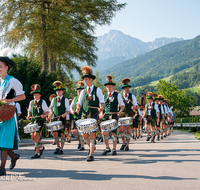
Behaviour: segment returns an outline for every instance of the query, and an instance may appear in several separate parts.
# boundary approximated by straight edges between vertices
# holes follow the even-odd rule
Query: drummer
[[[66,115],[66,121],[65,134],[67,138],[67,142],[70,143],[71,143],[71,123],[73,119],[73,115],[69,112],[70,113]],[[71,105],[72,99],[67,100],[69,101],[69,107]]]
[[[69,114],[69,103],[68,99],[63,96],[63,91],[64,93],[65,88],[61,86],[62,84],[63,83],[59,81],[55,81],[53,84],[56,88],[55,87],[57,97],[53,98],[50,105],[50,115],[51,117],[55,116],[54,119],[59,120],[61,121],[64,127],[64,128],[58,131],[54,132],[54,136],[57,147],[54,152],[54,154],[59,154],[57,155],[63,154],[63,150],[65,141],[65,135],[66,119],[66,115]],[[58,132],[60,133],[61,137],[61,146],[59,142]]]
[[[83,106],[82,115],[82,119],[91,118],[98,120],[98,110],[103,116],[103,111],[105,103],[104,104],[104,99],[103,94],[100,88],[97,87],[92,84],[93,81],[96,77],[93,73],[92,69],[88,66],[83,66],[82,69],[83,76],[82,77],[87,87],[87,89],[82,90],[79,97],[78,102],[77,108],[76,112],[79,114],[82,104]],[[91,132],[90,134],[83,134],[83,138],[90,148],[89,154],[86,160],[87,161],[93,161],[94,159],[93,155],[94,153],[96,143],[95,136],[95,132]],[[99,109],[99,105],[100,103],[100,107]]]
[[[128,78],[124,78],[122,81],[123,87],[122,85],[123,93],[123,100],[125,104],[125,116],[128,117],[132,117],[133,119],[134,111],[132,110],[136,110],[137,102],[136,98],[133,94],[129,93],[129,90],[131,86],[127,83],[130,83],[130,79]],[[121,150],[129,151],[129,144],[131,137],[131,126],[120,126],[119,130],[123,143],[120,149]],[[127,130],[127,134],[125,134],[125,127]],[[126,142],[125,140],[126,137]]]
[[[104,120],[108,120],[115,119],[117,122],[118,120],[118,116],[120,117],[125,106],[122,98],[120,93],[114,91],[114,86],[117,84],[112,81],[112,76],[106,76],[107,82],[103,85],[107,87],[106,88],[108,92],[104,95],[105,107],[105,113]],[[106,148],[102,154],[102,155],[106,155],[107,153],[111,152],[111,150],[109,146],[109,132],[103,132],[103,139],[105,143],[106,147]],[[118,141],[117,134],[117,129],[116,129],[112,131],[113,139],[113,146],[112,155],[116,155],[117,153],[116,154],[117,139]],[[121,107],[120,111],[118,111],[118,105]]]
[[[28,109],[27,120],[30,120],[31,118],[31,121],[37,123],[37,124],[42,127],[37,132],[33,132],[31,138],[35,144],[36,152],[36,154],[35,155],[31,157],[31,159],[35,159],[40,158],[43,153],[44,149],[45,149],[43,145],[42,147],[41,141],[42,137],[42,130],[44,123],[44,119],[47,115],[48,117],[49,109],[45,101],[41,99],[41,88],[39,84],[35,84],[31,86],[32,92],[31,90],[31,94],[33,95],[34,100],[30,101]]]
[[[83,151],[85,150],[84,145],[85,143],[82,136],[79,134],[75,121],[79,120],[80,118],[81,120],[82,110],[82,106],[80,111],[78,115],[76,112],[78,100],[78,98],[82,90],[84,89],[84,82],[80,81],[79,80],[77,90],[77,94],[78,96],[77,96],[73,99],[71,104],[70,107],[71,114],[73,115],[72,128],[72,132],[75,137],[79,142],[78,147],[77,147],[79,151]]]

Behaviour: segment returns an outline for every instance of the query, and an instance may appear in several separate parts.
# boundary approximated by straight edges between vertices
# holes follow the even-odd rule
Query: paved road
[[[34,153],[33,146],[20,147],[17,153],[21,154],[21,158],[18,162],[16,168],[12,171],[7,170],[7,177],[0,177],[0,190],[8,190],[12,189],[29,190],[35,189],[44,190],[51,190],[79,189],[83,190],[88,189],[102,190],[109,189],[118,189],[157,190],[170,189],[193,190],[200,189],[200,142],[191,134],[183,132],[174,132],[171,136],[161,141],[154,144],[145,141],[145,137],[138,140],[131,140],[130,151],[119,151],[117,156],[108,155],[103,157],[101,154],[105,144],[99,142],[95,154],[95,161],[90,163],[84,161],[86,157],[87,151],[81,152],[77,151],[77,142],[73,141],[71,144],[66,143],[65,148],[64,155],[54,155],[53,152],[55,146],[48,144],[45,145],[46,149],[42,158],[37,160],[31,160],[30,158]],[[119,150],[121,145],[117,145]],[[8,160],[7,167],[10,165]]]

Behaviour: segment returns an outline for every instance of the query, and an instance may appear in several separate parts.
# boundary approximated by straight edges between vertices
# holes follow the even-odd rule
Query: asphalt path
[[[180,132],[174,131],[172,135],[158,142],[154,143],[146,142],[146,137],[136,140],[131,139],[130,151],[120,151],[121,139],[117,147],[117,155],[113,156],[109,154],[105,156],[101,155],[105,146],[103,142],[98,142],[94,156],[96,161],[90,162],[85,161],[88,150],[87,145],[85,151],[81,152],[77,150],[77,141],[73,141],[65,144],[63,155],[54,155],[53,152],[56,147],[50,144],[45,144],[45,150],[41,159],[32,160],[31,158],[34,154],[34,146],[22,146],[17,151],[21,156],[17,163],[16,167],[11,171],[7,170],[7,176],[0,176],[0,190],[8,190],[12,189],[27,190],[52,190],[79,189],[83,190],[88,189],[100,190],[111,189],[122,190],[126,189],[149,190],[153,190],[157,189],[162,190],[168,190],[175,189],[188,190],[200,189],[200,143],[192,134],[184,132]],[[9,167],[10,161],[8,161],[5,168]],[[112,149],[112,140],[110,140],[111,147]]]

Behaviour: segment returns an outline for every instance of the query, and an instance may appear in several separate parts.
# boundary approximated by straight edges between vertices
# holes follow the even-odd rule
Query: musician
[[[160,139],[160,127],[163,128],[161,127],[163,122],[164,122],[164,112],[163,107],[159,102],[161,98],[162,100],[162,96],[160,94],[157,98],[157,93],[156,96],[154,100],[155,104],[158,105],[159,112],[160,116],[160,122],[157,121],[156,124],[156,134],[158,142]]]
[[[128,78],[124,78],[122,81],[123,87],[122,85],[123,93],[123,99],[125,106],[125,117],[132,117],[132,119],[135,112],[132,110],[135,110],[137,105],[137,101],[135,96],[133,94],[129,93],[129,90],[131,86],[127,83],[130,83],[130,79]],[[120,134],[122,139],[123,143],[120,149],[121,150],[129,151],[129,144],[131,137],[131,126],[120,126],[119,131]],[[127,130],[127,134],[125,134],[125,127]],[[125,140],[126,137],[126,142]]]
[[[20,156],[13,153],[12,150],[17,150],[18,148],[19,137],[16,113],[15,113],[13,117],[9,120],[1,122],[0,123],[0,141],[1,159],[0,172],[0,176],[5,175],[6,173],[5,165],[6,165],[7,156],[8,154],[11,158],[11,163],[9,169],[11,170],[15,167],[16,163]],[[7,55],[7,49],[4,53],[4,55],[0,57],[0,73],[1,81],[0,86],[1,84],[0,93],[0,100],[3,100],[8,103],[14,106],[14,102],[23,100],[26,98],[24,93],[22,84],[16,79],[14,77],[10,76],[7,74],[8,72],[15,64],[12,60],[5,56],[6,53]]]
[[[133,139],[137,140],[136,139],[138,138],[139,140],[140,132],[140,127],[142,123],[142,115],[138,105],[137,105],[135,110],[134,111],[135,115],[134,113],[133,120]]]
[[[77,108],[78,98],[79,97],[81,92],[84,88],[84,82],[80,81],[78,83],[77,91],[77,95],[79,96],[77,96],[73,99],[71,104],[70,107],[71,114],[73,115],[72,128],[72,132],[75,137],[79,142],[78,147],[77,147],[79,151],[83,151],[85,150],[84,145],[85,143],[82,136],[79,133],[75,122],[80,119],[81,119],[82,111],[82,106],[80,111],[78,115],[76,112]]]
[[[82,69],[83,76],[82,77],[87,88],[81,91],[80,95],[78,99],[77,111],[75,111],[79,114],[81,107],[82,106],[83,106],[82,115],[82,119],[85,118],[92,118],[98,120],[98,110],[103,116],[103,111],[105,103],[104,104],[104,99],[103,94],[100,88],[97,87],[92,84],[93,81],[96,77],[93,73],[92,69],[88,66],[83,66]],[[89,155],[86,160],[87,161],[93,161],[94,159],[93,155],[94,153],[96,141],[95,138],[95,132],[93,132],[89,134],[83,134],[83,138],[90,148]],[[99,106],[100,103],[100,108],[98,108]]]
[[[138,129],[138,137],[142,138],[143,127],[144,125],[143,112],[143,108],[141,105],[139,110],[140,114]]]
[[[155,140],[155,127],[156,119],[159,124],[160,120],[160,115],[159,111],[158,106],[157,104],[153,103],[153,96],[152,92],[148,92],[147,95],[147,100],[148,104],[146,104],[145,109],[145,116],[144,116],[146,119],[146,125],[147,137],[147,141],[149,141],[151,137],[151,139],[151,143],[155,143],[154,138]],[[150,135],[150,129],[151,131],[151,136]]]
[[[66,115],[69,114],[69,103],[68,99],[63,96],[63,91],[64,93],[65,88],[61,86],[62,84],[63,83],[59,81],[55,81],[54,83],[53,81],[53,86],[55,86],[54,90],[56,91],[56,97],[52,99],[50,106],[50,116],[55,118],[53,119],[56,120],[60,120],[62,123],[64,127],[64,128],[58,131],[54,132],[53,132],[55,140],[57,147],[54,152],[54,154],[58,154],[59,155],[63,154],[63,150],[65,141],[65,135],[66,119]],[[59,132],[61,136],[61,144],[60,146],[58,134]]]
[[[36,159],[41,157],[45,148],[44,145],[43,147],[41,142],[42,136],[42,129],[44,125],[44,118],[48,116],[49,110],[49,109],[45,101],[41,99],[41,88],[39,84],[35,84],[31,86],[32,92],[31,90],[31,94],[33,95],[34,100],[30,101],[28,109],[27,120],[30,120],[31,118],[31,121],[38,124],[38,126],[41,126],[39,130],[40,131],[34,132],[31,134],[31,138],[35,144],[36,154],[30,158],[32,159]]]
[[[118,116],[120,117],[124,109],[124,103],[120,93],[114,91],[114,85],[115,87],[116,83],[112,82],[112,76],[106,76],[107,82],[103,85],[107,87],[106,88],[108,92],[104,95],[105,107],[105,113],[104,120],[106,120],[115,119],[118,123]],[[106,155],[107,153],[111,152],[111,150],[109,146],[109,136],[108,132],[103,132],[103,139],[105,143],[106,147],[106,148],[102,154],[102,155]],[[113,140],[113,144],[112,155],[116,155],[117,153],[116,154],[117,139],[118,141],[117,134],[117,129],[116,129],[112,131]],[[118,105],[121,107],[120,111],[118,111]]]

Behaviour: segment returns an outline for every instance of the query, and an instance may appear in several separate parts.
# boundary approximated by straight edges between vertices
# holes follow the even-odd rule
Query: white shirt
[[[155,109],[157,114],[160,112],[158,106],[158,104],[154,104],[154,109]],[[149,115],[151,115],[151,110],[150,110],[148,109],[148,116]],[[153,101],[151,104],[151,108],[152,110],[152,107]],[[149,108],[149,103],[147,107],[147,108]]]
[[[123,101],[122,97],[120,93],[119,92],[117,97],[118,103],[119,106],[120,104],[120,108],[122,106],[126,106],[125,105]],[[112,96],[114,92],[114,89],[111,93]],[[115,98],[113,97],[107,97],[110,98]],[[108,92],[107,94],[109,95]]]
[[[22,113],[21,110],[20,104],[17,102],[16,101],[15,106],[17,110],[17,113],[20,114]]]
[[[161,115],[164,114],[164,110],[162,104],[161,107]],[[158,118],[158,114],[157,112],[157,116]],[[158,103],[157,105],[159,105]],[[160,110],[159,109],[159,111],[160,111]],[[160,117],[160,119],[161,119],[161,118]]]
[[[99,103],[106,103],[104,101],[104,97],[101,89],[97,87],[96,97],[97,96],[99,100]],[[83,102],[83,96],[84,90],[82,90],[79,96],[78,101],[79,105],[82,106]],[[90,88],[90,92],[89,95],[92,93],[94,86],[93,84]],[[90,87],[87,87],[87,91],[88,89]]]
[[[66,111],[70,111],[69,106],[69,101],[66,97],[65,100],[65,107]],[[52,108],[50,109],[54,110],[54,97],[52,100],[49,108]],[[62,95],[60,98],[60,102],[58,103],[57,101],[57,106],[60,106],[60,103],[63,97]]]
[[[75,98],[74,98],[71,103],[70,107],[71,109],[71,107],[74,108],[74,102]],[[77,101],[76,104],[77,106]]]
[[[137,106],[138,104],[137,105],[137,100],[135,96],[135,95],[132,94],[132,99],[133,105]],[[128,100],[129,94],[130,93],[127,93],[127,97],[125,97],[125,93],[123,93],[123,96],[125,100]]]
[[[45,112],[49,112],[49,109],[47,105],[45,100],[42,100],[42,110]],[[31,106],[31,102],[36,100],[31,100],[33,101],[30,101],[28,109],[29,112],[32,112]],[[38,99],[37,101],[38,103],[40,99]],[[38,111],[39,113],[39,109],[38,107]]]
[[[166,105],[164,105],[165,115],[165,117],[167,113],[168,115],[168,110]]]

